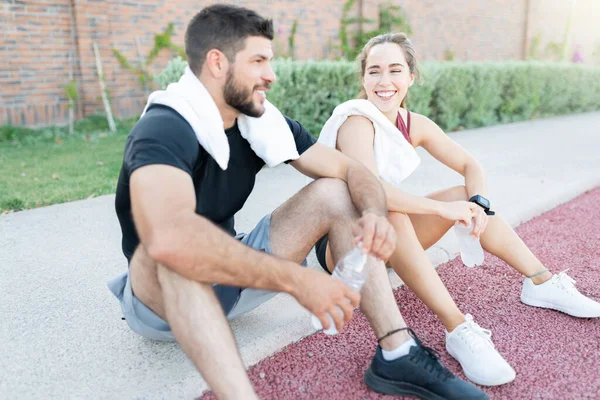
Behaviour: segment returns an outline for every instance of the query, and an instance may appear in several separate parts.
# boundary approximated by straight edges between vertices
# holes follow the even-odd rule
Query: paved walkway
[[[113,209],[113,195],[99,198],[0,216],[0,300],[2,315],[0,326],[0,392],[4,398],[113,398],[140,399],[196,397],[207,387],[177,344],[155,343],[142,339],[130,331],[122,320],[119,307],[106,288],[105,281],[124,269],[126,265],[120,250],[120,231]],[[495,207],[514,226],[600,185],[600,112],[578,115],[453,133],[452,137],[479,159],[487,171],[491,198]],[[254,364],[287,345],[314,333],[306,311],[288,296],[281,295],[249,314],[233,321],[232,325],[246,365]],[[259,175],[256,189],[238,218],[238,229],[245,230],[303,186],[306,180],[289,166],[263,170]],[[460,177],[424,154],[422,165],[405,183],[404,189],[417,195],[461,183]],[[455,239],[449,234],[428,253],[435,264],[452,259],[457,250]],[[315,265],[315,258],[311,255],[310,264]]]

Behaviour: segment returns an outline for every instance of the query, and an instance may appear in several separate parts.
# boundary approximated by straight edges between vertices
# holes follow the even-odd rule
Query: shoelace
[[[569,270],[567,268],[567,270],[560,272],[553,283],[557,284],[557,285],[563,289],[568,293],[572,295],[573,294],[579,293],[575,286],[576,281],[565,273]]]
[[[409,334],[415,341],[417,343],[418,349],[411,358],[416,364],[424,363],[424,368],[432,373],[435,372],[438,378],[444,381],[455,376],[439,362],[439,353],[433,349],[424,345],[416,335],[414,331],[410,328],[405,328]]]
[[[495,349],[495,347],[491,339],[492,333],[490,330],[482,328],[475,322],[470,314],[465,314],[465,322],[460,327],[460,332],[464,334],[467,338],[469,343],[474,351],[476,351],[480,348],[484,346],[486,347],[490,346]]]

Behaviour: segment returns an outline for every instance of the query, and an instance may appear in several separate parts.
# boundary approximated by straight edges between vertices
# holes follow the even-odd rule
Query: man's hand
[[[396,236],[393,228],[386,218],[387,206],[385,191],[376,175],[377,171],[373,159],[369,168],[360,162],[347,156],[339,151],[329,148],[320,143],[316,143],[298,159],[292,162],[293,166],[305,175],[312,177],[326,177],[342,179],[347,183],[350,194],[355,207],[363,214],[355,230],[355,244],[360,241],[365,252],[386,261],[394,251],[396,243]],[[371,122],[365,119],[366,123],[372,128]]]
[[[355,244],[362,241],[362,252],[369,253],[375,257],[382,260],[387,261],[394,251],[396,246],[396,232],[385,216],[380,215],[375,211],[368,210],[363,213],[362,218],[358,220],[358,225],[355,230]]]
[[[330,321],[327,317],[327,313],[331,315],[338,331],[341,332],[343,327],[352,317],[354,308],[358,306],[360,301],[360,294],[341,282],[322,272],[307,268],[303,268],[299,271],[297,279],[293,282],[293,287],[290,293],[298,302],[312,313],[320,320],[324,330],[330,329]],[[343,317],[339,312],[338,307],[343,310]]]

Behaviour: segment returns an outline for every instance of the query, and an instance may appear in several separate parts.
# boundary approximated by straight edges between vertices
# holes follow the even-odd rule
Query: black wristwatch
[[[496,215],[494,211],[490,210],[490,201],[486,198],[478,194],[473,196],[468,200],[482,207],[487,215],[491,216]]]

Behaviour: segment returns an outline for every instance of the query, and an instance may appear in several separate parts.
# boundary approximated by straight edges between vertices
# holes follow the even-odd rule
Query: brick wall
[[[183,47],[183,37],[189,19],[204,6],[214,3],[214,1],[199,1],[193,2],[154,0],[131,0],[127,2],[111,1],[76,0],[75,10],[81,67],[81,78],[83,90],[83,111],[85,115],[102,110],[100,99],[100,91],[97,79],[92,43],[97,42],[102,60],[106,84],[111,96],[113,111],[117,116],[135,115],[143,109],[144,94],[136,76],[119,65],[112,53],[113,48],[118,49],[133,64],[138,61],[138,54],[136,50],[135,37],[139,38],[142,56],[146,56],[153,46],[154,35],[163,31],[170,21],[174,23],[174,35],[172,39],[175,44]],[[273,18],[282,38],[277,41],[277,46],[287,52],[287,40],[294,18],[298,18],[299,24],[296,38],[298,42],[296,53],[299,58],[322,58],[326,49],[321,37],[335,37],[337,26],[335,15],[342,13],[337,0],[312,0],[300,2],[292,0],[269,2],[269,7],[264,7],[265,2],[258,0],[235,1],[234,3],[260,11],[263,15]],[[151,73],[159,73],[175,54],[165,48],[151,65]]]
[[[69,9],[69,0],[39,1],[34,2],[9,0],[0,6],[0,24],[1,28],[0,45],[0,124],[7,123],[18,125],[33,125],[66,121],[68,113],[67,101],[63,88],[68,82],[68,62],[69,52],[73,47]]]
[[[600,18],[600,0],[585,0],[552,2],[548,0],[529,0],[531,4],[528,28],[527,49],[531,50],[533,43],[537,42],[533,56],[542,59],[555,59],[561,56],[561,52],[554,49],[562,49],[562,44],[566,39],[566,59],[571,60],[575,51],[579,51],[585,63],[600,64],[600,26],[598,22]],[[567,32],[568,22],[572,16],[571,30]]]
[[[408,15],[412,31],[411,39],[421,60],[444,60],[446,52],[452,52],[456,60],[472,60],[476,61],[518,59],[522,59],[525,34],[526,8],[527,0],[454,0],[450,1],[430,0],[395,0],[394,4],[400,5]],[[365,16],[375,19],[378,0],[363,0]]]
[[[135,75],[119,66],[112,52],[113,48],[119,49],[133,64],[139,62],[134,38],[139,38],[142,55],[146,56],[153,46],[154,35],[163,31],[170,21],[174,23],[175,31],[172,42],[183,47],[183,37],[188,20],[204,6],[215,3],[207,0],[193,1],[140,0],[116,1],[97,0],[27,1],[9,0],[0,7],[0,23],[3,32],[0,36],[0,58],[7,60],[0,71],[0,125],[7,123],[32,126],[67,122],[68,101],[63,88],[68,82],[68,52],[74,49],[77,59],[73,71],[79,86],[79,117],[103,111],[92,43],[97,42],[103,66],[105,80],[111,99],[112,112],[118,117],[136,115],[142,111],[144,100],[144,92]],[[299,23],[296,38],[296,57],[302,59],[327,57],[330,40],[336,39],[342,4],[340,0],[281,0],[277,1],[251,0],[234,0],[230,3],[246,6],[274,19],[279,37],[275,46],[283,52],[288,53],[287,39],[295,18]],[[151,72],[158,73],[175,54],[164,49],[151,65]],[[74,20],[75,41],[71,39],[71,12]]]
[[[113,48],[120,50],[134,65],[137,61],[135,37],[140,39],[142,55],[146,55],[153,46],[154,35],[163,31],[169,22],[174,22],[175,32],[172,42],[182,46],[186,23],[201,8],[216,1],[152,0],[93,0],[29,1],[7,0],[0,7],[0,57],[3,61],[0,71],[0,124],[8,123],[32,126],[67,122],[67,102],[63,87],[68,83],[68,53],[73,50],[77,56],[73,66],[74,75],[79,85],[79,117],[103,111],[92,44],[97,42],[102,60],[106,84],[110,94],[113,113],[118,117],[135,115],[141,112],[146,97],[135,75],[120,66],[112,53]],[[421,59],[443,59],[445,50],[453,51],[458,59],[491,60],[522,58],[524,50],[525,20],[525,0],[395,0],[407,11],[414,32],[412,36]],[[331,57],[334,53],[333,47],[337,41],[339,25],[344,0],[232,0],[231,3],[250,7],[274,19],[278,36],[274,48],[288,54],[287,40],[294,20],[298,21],[295,55],[300,59]],[[158,73],[174,55],[164,49],[151,66],[151,72]],[[377,0],[362,0],[365,16],[374,17]],[[71,27],[76,36],[73,41]]]

